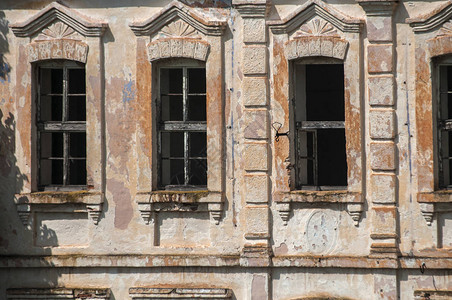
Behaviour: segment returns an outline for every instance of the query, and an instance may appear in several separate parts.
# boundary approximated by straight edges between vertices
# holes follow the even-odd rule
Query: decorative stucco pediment
[[[426,14],[411,18],[406,19],[406,22],[412,27],[414,32],[418,32],[418,33],[430,31],[438,28],[442,25],[448,22],[452,17],[452,1],[448,1],[448,2],[441,5],[434,9],[430,12]],[[441,34],[442,29],[440,29]]]
[[[305,4],[301,6],[292,13],[280,20],[274,20],[266,22],[274,34],[289,34],[300,31],[306,33],[311,33],[314,37],[317,33],[330,35],[336,28],[342,32],[360,32],[363,21],[364,20],[352,18],[336,10],[332,7],[322,1],[316,0],[308,0]]]
[[[86,37],[97,37],[102,36],[103,32],[109,26],[105,23],[93,20],[57,2],[53,2],[44,8],[36,14],[28,19],[22,22],[11,24],[10,27],[15,35],[19,37],[31,37],[35,35],[42,36],[42,34],[48,35],[48,31],[58,32],[58,30],[65,26],[66,33],[70,32],[74,33],[76,32]],[[56,24],[64,24],[62,25],[57,25],[58,28],[54,28]],[[59,33],[65,33],[60,31]]]
[[[168,34],[168,30],[173,34],[175,29],[187,29],[187,31],[178,32],[183,34],[194,33],[193,29],[205,35],[221,36],[226,24],[226,20],[214,18],[209,18],[192,8],[177,1],[173,1],[157,14],[146,20],[138,22],[134,22],[129,25],[133,32],[138,36],[149,36],[159,31]],[[181,21],[173,27],[169,27],[171,23],[176,23],[180,19]]]

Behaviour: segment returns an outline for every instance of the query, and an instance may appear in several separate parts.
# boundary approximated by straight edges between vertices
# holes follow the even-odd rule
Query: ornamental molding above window
[[[224,46],[223,35],[227,22],[218,11],[207,13],[201,9],[188,6],[178,1],[173,1],[159,12],[146,20],[134,22],[129,25],[137,37],[137,46],[141,57],[139,63],[153,75],[143,82],[143,104],[152,103],[161,103],[163,97],[169,96],[160,92],[160,69],[184,69],[183,74],[188,74],[191,68],[200,68],[205,70],[205,87],[199,95],[191,95],[186,84],[182,85],[184,90],[183,103],[189,103],[188,97],[204,97],[205,114],[210,118],[194,119],[169,119],[162,123],[160,111],[163,106],[151,104],[143,112],[147,121],[138,128],[140,139],[137,150],[138,156],[142,158],[143,162],[138,170],[136,204],[146,224],[150,224],[157,212],[182,212],[187,213],[208,212],[214,223],[219,224],[224,206],[223,139],[224,126],[223,119],[223,65],[222,58]],[[202,159],[207,161],[207,184],[185,183],[194,186],[177,189],[176,183],[162,183],[167,176],[158,170],[165,159],[170,161],[170,157],[161,158],[162,150],[157,142],[164,131],[168,133],[174,131],[183,131],[185,143],[190,144],[191,132],[206,133],[206,155],[202,155]],[[184,167],[184,174],[189,174],[192,167],[191,162],[184,153],[184,166],[189,161],[189,167]],[[190,81],[190,76],[183,75],[183,82]],[[138,73],[138,78],[144,78],[147,72]],[[147,116],[150,112],[155,121],[151,121]],[[152,63],[143,65],[142,58]],[[144,87],[148,82],[153,82],[148,88]],[[147,148],[152,151],[142,151]],[[161,139],[167,139],[166,135]],[[182,95],[171,95],[177,97]]]
[[[307,132],[318,129],[313,121],[295,122],[287,113],[284,118],[276,121],[282,124],[280,130],[288,133],[290,143],[280,143],[274,150],[274,160],[284,162],[285,169],[275,172],[275,187],[273,196],[284,226],[288,224],[292,209],[299,207],[298,203],[326,203],[334,205],[345,204],[354,225],[358,226],[364,206],[364,198],[362,194],[364,178],[363,173],[364,167],[361,155],[363,147],[363,139],[360,133],[351,133],[351,128],[356,128],[359,132],[362,127],[359,115],[363,108],[360,104],[361,90],[358,66],[357,62],[361,60],[362,56],[359,51],[361,43],[360,36],[364,20],[350,17],[339,11],[332,5],[316,0],[308,0],[305,4],[301,5],[290,14],[280,20],[270,20],[266,22],[273,37],[272,56],[277,63],[273,66],[273,81],[275,85],[273,100],[283,107],[285,112],[293,109],[293,102],[297,101],[296,88],[280,83],[286,83],[289,77],[290,84],[295,84],[293,73],[297,64],[306,65],[335,64],[342,63],[344,67],[343,74],[345,81],[344,91],[345,119],[341,124],[328,124],[332,128],[345,128],[346,142],[347,186],[337,188],[333,187],[317,188],[320,190],[298,189],[297,184],[295,150],[297,142],[298,123],[305,123],[301,129]],[[306,85],[298,83],[301,87]]]
[[[23,22],[16,23],[9,25],[13,32],[18,37],[29,37],[32,41],[27,47],[29,62],[53,59],[66,59],[86,63],[88,50],[88,46],[85,41],[86,37],[101,37],[108,26],[106,23],[95,21],[72,10],[57,2],[53,2],[47,6],[38,13],[27,20]]]
[[[312,19],[317,18],[331,24],[331,26],[336,28],[343,32],[352,32],[359,33],[364,22],[363,20],[350,17],[335,9],[331,6],[320,0],[309,0],[298,8],[292,13],[280,20],[275,20],[267,21],[267,24],[274,34],[280,34],[296,32],[299,29],[303,30],[307,26],[309,29],[309,23]],[[325,33],[329,34],[333,31],[330,29],[328,32],[319,32],[325,35]]]
[[[428,13],[414,17],[406,19],[406,23],[410,24],[416,34],[417,33],[428,32],[449,21],[452,16],[452,2],[447,2],[442,4]]]
[[[195,9],[191,8],[188,6],[177,1],[173,1],[158,13],[145,21],[134,22],[129,25],[133,32],[138,36],[150,36],[160,30],[163,35],[174,28],[168,25],[172,22],[180,19],[188,25],[200,33],[206,35],[217,36],[221,36],[227,23],[225,19],[213,18],[209,19]]]
[[[77,12],[57,2],[53,2],[44,8],[39,12],[25,21],[12,24],[9,26],[17,37],[31,37],[40,33],[43,35],[47,34],[49,29],[45,30],[48,25],[58,21],[62,22],[80,34],[87,37],[101,37],[108,26],[107,23],[96,21]]]
[[[104,172],[102,155],[101,151],[104,141],[94,137],[103,136],[101,123],[103,121],[94,116],[102,115],[101,96],[103,72],[99,65],[103,63],[102,58],[101,38],[108,27],[107,23],[87,17],[68,7],[57,2],[52,2],[37,13],[24,21],[15,23],[9,25],[17,40],[18,65],[16,69],[16,78],[27,78],[26,83],[16,87],[16,102],[23,101],[23,105],[17,109],[17,126],[22,139],[16,139],[16,149],[22,149],[23,153],[27,153],[18,163],[19,171],[29,179],[23,186],[18,187],[15,196],[15,202],[19,216],[24,226],[33,226],[30,216],[34,213],[51,212],[58,211],[64,208],[71,209],[75,207],[79,210],[87,212],[96,225],[99,220],[104,200],[104,190],[102,178]],[[51,125],[58,124],[54,131],[68,127],[64,118],[56,122],[52,119],[45,124],[38,124],[39,120],[33,116],[38,105],[37,95],[38,91],[31,86],[41,83],[43,75],[39,73],[44,64],[50,69],[63,69],[62,65],[80,68],[86,71],[86,77],[98,79],[99,84],[88,85],[84,82],[81,94],[73,97],[84,97],[85,104],[75,131],[79,131],[89,123],[90,130],[83,129],[86,135],[86,161],[85,182],[82,188],[71,188],[61,189],[57,188],[53,191],[40,191],[39,184],[39,158],[35,157],[39,151],[38,143],[34,137],[39,126],[44,126],[46,130],[52,131]],[[95,145],[89,141],[97,141],[100,145]],[[83,85],[78,80],[77,85]]]
[[[131,23],[130,27],[137,36],[151,36],[151,41],[147,46],[148,59],[151,61],[172,57],[177,58],[187,58],[206,61],[210,46],[209,42],[206,41],[206,36],[221,36],[226,24],[226,20],[216,19],[207,19],[195,10],[179,2],[173,1],[159,13],[147,20],[140,22]]]
[[[287,59],[290,60],[306,57],[317,57],[319,56],[335,58],[342,60],[346,59],[345,58],[349,43],[346,41],[338,38],[330,37],[326,37],[313,36],[309,37],[303,37],[297,38],[290,40],[286,43],[286,51]]]
[[[452,45],[451,37],[452,33],[452,2],[447,2],[436,7],[426,14],[406,19],[406,21],[413,29],[415,41],[416,98],[415,102],[416,116],[416,136],[422,136],[423,143],[417,143],[416,152],[416,163],[417,173],[423,175],[417,177],[418,183],[417,201],[419,205],[420,211],[428,226],[435,225],[435,214],[440,214],[451,209],[452,199],[452,193],[449,183],[444,182],[448,176],[444,175],[444,166],[440,166],[446,152],[443,144],[447,144],[444,139],[450,130],[449,123],[450,116],[442,116],[437,109],[442,105],[442,94],[450,92],[443,82],[450,76],[447,72],[441,72],[441,69],[450,67],[450,60]],[[447,112],[447,108],[440,111]],[[440,133],[444,133],[444,138]]]

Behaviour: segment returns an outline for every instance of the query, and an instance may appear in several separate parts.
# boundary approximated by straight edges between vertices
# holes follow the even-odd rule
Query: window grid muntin
[[[85,93],[68,94],[69,84],[69,70],[80,69],[85,70],[84,66],[71,62],[51,62],[42,64],[38,67],[37,74],[38,81],[37,84],[37,137],[38,169],[39,171],[38,190],[57,190],[61,191],[86,189],[86,148],[84,157],[70,157],[70,133],[85,133],[85,147],[86,145],[86,86],[84,87]],[[63,158],[42,157],[42,135],[47,133],[62,133],[63,137]],[[62,114],[61,121],[50,120],[42,121],[42,100],[43,96],[57,96],[62,97]],[[42,165],[42,160],[63,160],[63,176],[61,184],[55,184],[53,177],[50,184],[43,184]],[[62,85],[62,93],[43,93],[41,87],[44,83],[43,72],[49,70],[63,70]],[[85,97],[83,105],[85,106],[85,113],[83,120],[73,121],[68,120],[69,116],[68,107],[69,96]],[[84,168],[78,174],[85,178],[83,184],[71,184],[69,174],[71,173],[70,164],[78,160],[85,160]]]
[[[159,168],[159,187],[166,189],[192,189],[207,188],[207,155],[198,157],[190,157],[190,146],[191,142],[189,137],[190,133],[201,132],[207,134],[207,121],[193,121],[189,120],[189,96],[201,96],[206,97],[207,93],[189,93],[189,85],[188,70],[193,69],[201,69],[205,71],[205,67],[177,66],[164,66],[159,68],[159,101],[157,101],[157,106],[158,114],[160,119],[159,124],[158,140]],[[163,182],[163,169],[162,165],[164,159],[173,160],[172,156],[167,157],[163,157],[162,146],[163,148],[162,138],[162,134],[168,132],[183,132],[184,146],[184,184],[169,184],[165,185]],[[164,96],[177,96],[181,93],[166,93],[162,92],[162,84],[163,80],[162,71],[166,69],[182,69],[182,87],[183,121],[163,121],[163,106],[162,102]],[[206,162],[205,174],[206,180],[205,184],[201,185],[196,185],[190,184],[190,180],[195,174],[191,173],[190,161],[194,161],[195,160],[205,160]],[[206,102],[204,102],[204,109],[206,109]],[[204,83],[204,89],[206,89],[206,85]],[[181,159],[179,158],[174,158],[174,160]],[[205,148],[207,151],[207,142]]]
[[[452,115],[449,114],[450,106],[452,99],[448,99],[452,94],[452,85],[449,87],[449,82],[452,78],[452,64],[440,64],[438,70],[439,83],[438,88],[438,93],[437,126],[438,130],[437,134],[438,144],[438,168],[439,178],[438,182],[440,188],[452,189],[451,167],[450,165],[452,158],[450,155],[450,148],[448,144],[452,141],[450,137],[452,133]]]

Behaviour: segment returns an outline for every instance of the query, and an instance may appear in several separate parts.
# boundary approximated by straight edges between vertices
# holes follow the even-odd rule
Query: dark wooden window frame
[[[205,159],[206,163],[206,179],[207,177],[207,155],[200,157],[190,157],[189,140],[189,134],[194,132],[207,133],[207,121],[187,121],[188,117],[188,96],[202,96],[206,97],[206,92],[193,94],[188,92],[188,69],[205,69],[205,64],[200,62],[182,59],[171,59],[157,64],[158,83],[156,85],[158,92],[158,98],[156,102],[156,109],[158,120],[157,128],[158,134],[157,151],[158,149],[158,185],[159,189],[170,190],[202,190],[207,189],[207,178],[205,185],[195,185],[189,184],[190,178],[192,174],[190,168],[189,161],[195,159]],[[182,132],[184,136],[184,184],[174,184],[166,185],[162,184],[162,133],[173,133],[176,132]],[[162,98],[162,94],[160,90],[160,81],[162,80],[161,69],[183,69],[183,86],[182,90],[183,104],[183,121],[162,121],[162,108],[161,104]],[[207,151],[207,143],[206,148]]]
[[[51,191],[63,191],[86,190],[86,148],[84,157],[70,157],[70,133],[85,133],[85,140],[86,138],[86,113],[83,121],[69,121],[68,114],[69,96],[82,96],[86,98],[86,86],[84,93],[73,94],[69,94],[69,82],[68,69],[85,69],[84,64],[71,61],[53,61],[49,62],[42,62],[36,65],[35,71],[36,81],[36,118],[37,140],[37,154],[38,176],[38,190]],[[41,147],[41,135],[45,133],[63,133],[63,177],[62,184],[49,184],[47,185],[41,184]],[[42,80],[41,69],[63,69],[63,88],[62,93],[57,95],[62,97],[62,121],[45,121],[41,120],[42,95],[41,88]],[[85,160],[85,169],[81,170],[85,175],[85,184],[73,185],[69,183],[70,165],[70,159],[77,160]],[[49,160],[54,159],[50,156]],[[47,93],[47,96],[52,95]]]
[[[338,190],[347,190],[347,185],[320,185],[318,179],[319,172],[318,167],[317,134],[319,130],[334,129],[345,129],[345,121],[306,121],[308,120],[298,121],[294,120],[294,126],[295,130],[293,147],[294,151],[295,183],[296,189],[303,190],[315,190],[319,191]],[[292,72],[293,92],[294,97],[298,97],[296,91],[300,87],[297,87],[298,81],[296,77],[295,65],[310,65],[333,64],[343,64],[343,62],[334,59],[324,58],[319,59],[307,59],[300,61],[295,61],[292,66],[293,68]],[[302,183],[300,177],[301,159],[311,160],[313,165],[313,183],[311,184]],[[305,145],[303,145],[302,138],[303,134],[306,134],[306,139],[309,139],[308,135],[311,134],[312,142],[312,153],[307,153],[309,152]],[[293,116],[295,119],[296,103],[295,98],[291,99],[291,104],[293,111]],[[306,90],[305,86],[300,89]],[[343,179],[347,182],[347,177]],[[305,155],[301,154],[303,151]],[[344,139],[345,137],[345,131],[344,132]]]
[[[452,188],[451,171],[449,167],[444,167],[445,160],[452,161],[452,156],[448,154],[450,151],[449,147],[450,139],[448,136],[452,131],[452,115],[448,115],[448,109],[446,101],[443,101],[443,97],[452,96],[452,86],[448,88],[448,80],[451,80],[452,74],[452,61],[449,57],[445,59],[438,59],[436,65],[436,71],[437,81],[436,89],[437,96],[435,97],[437,100],[435,104],[437,132],[436,130],[437,149],[438,179],[438,187],[441,189],[446,189],[451,190]],[[449,67],[451,70],[451,74],[447,73]]]

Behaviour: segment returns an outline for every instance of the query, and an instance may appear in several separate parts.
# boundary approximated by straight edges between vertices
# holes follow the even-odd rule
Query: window
[[[38,149],[38,190],[65,190],[84,189],[86,185],[86,100],[85,71],[84,66],[73,62],[65,62],[63,63],[54,63],[40,64],[37,70],[38,83],[37,88],[37,117]]]
[[[159,68],[159,96],[158,107],[160,118],[158,133],[159,141],[158,145],[159,159],[159,186],[163,189],[184,189],[207,188],[207,146],[206,97],[206,70],[202,67],[173,66],[169,67],[164,66]]]
[[[439,188],[452,188],[452,179],[451,175],[452,165],[452,90],[452,65],[443,65],[439,65],[439,85],[438,120],[438,130],[437,134],[438,138],[438,155],[439,177]]]
[[[343,64],[333,63],[326,64],[295,64],[294,70],[295,88],[295,101],[293,101],[296,133],[295,140],[296,189],[328,190],[335,189],[346,189],[347,183],[347,170],[344,122],[345,118],[344,103],[344,71]]]

